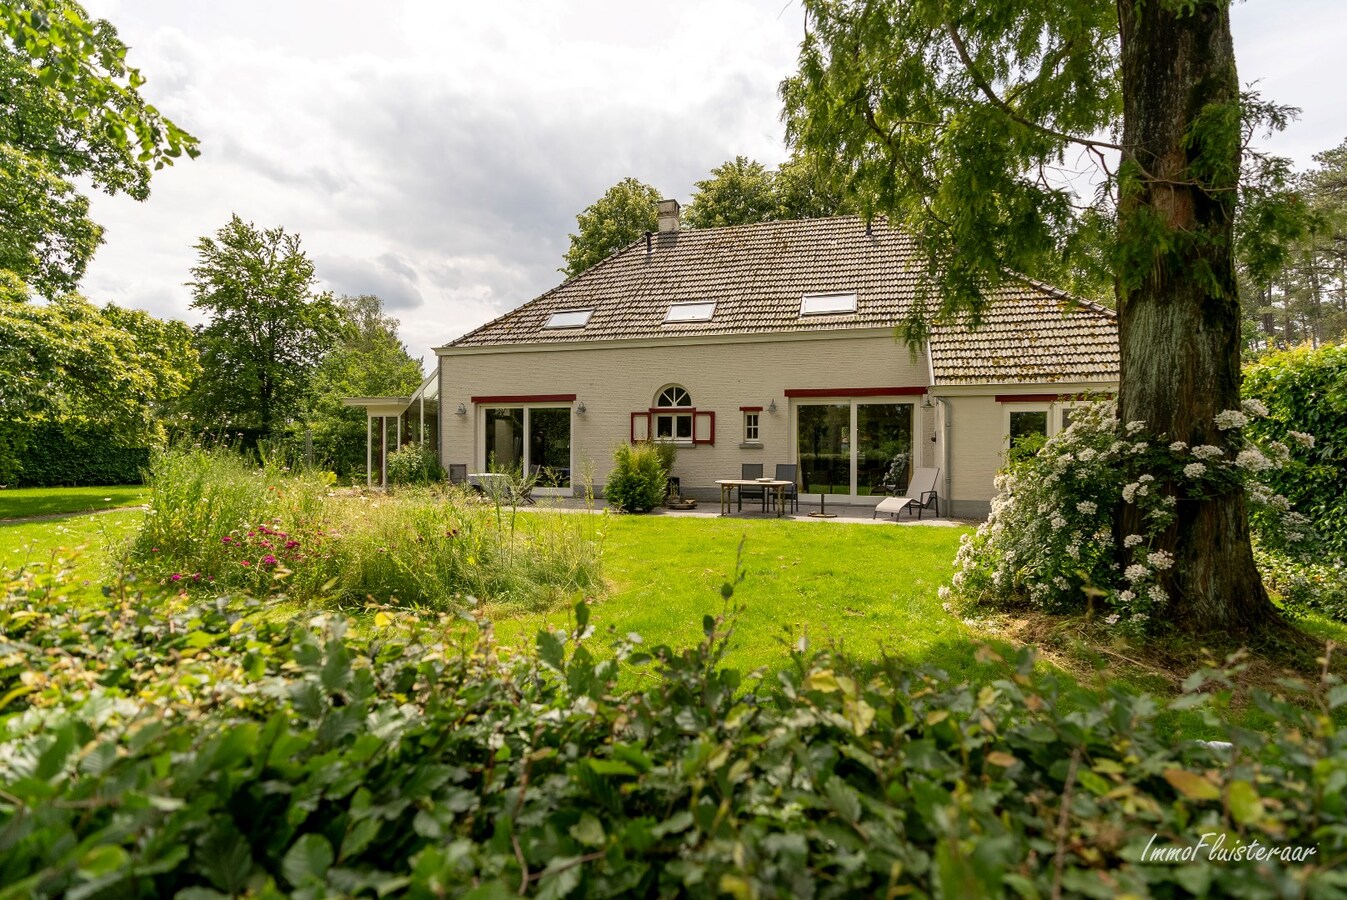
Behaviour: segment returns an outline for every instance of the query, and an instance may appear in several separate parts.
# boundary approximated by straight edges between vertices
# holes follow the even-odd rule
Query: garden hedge
[[[25,434],[18,457],[18,468],[15,487],[87,486],[141,484],[149,462],[149,448],[117,446],[105,430],[52,423],[40,423],[24,427]]]

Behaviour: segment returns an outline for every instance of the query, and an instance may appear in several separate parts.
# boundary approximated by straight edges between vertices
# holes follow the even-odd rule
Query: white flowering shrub
[[[1133,633],[1154,631],[1162,621],[1169,598],[1161,582],[1176,562],[1172,554],[1157,547],[1159,537],[1173,524],[1180,495],[1189,498],[1211,497],[1242,484],[1254,515],[1255,536],[1262,551],[1288,558],[1315,547],[1316,536],[1309,520],[1261,481],[1262,474],[1275,470],[1289,455],[1285,445],[1256,446],[1244,436],[1245,425],[1267,411],[1257,401],[1219,414],[1214,424],[1228,435],[1226,447],[1154,439],[1141,422],[1119,423],[1114,401],[1102,401],[1074,411],[1071,426],[1047,441],[1034,457],[1012,461],[997,479],[998,493],[987,521],[963,541],[955,563],[956,572],[946,594],[965,606],[1010,607],[1028,605],[1051,612],[1076,613],[1091,608],[1107,623]],[[1124,504],[1136,507],[1145,526],[1138,533],[1114,536],[1114,513]]]

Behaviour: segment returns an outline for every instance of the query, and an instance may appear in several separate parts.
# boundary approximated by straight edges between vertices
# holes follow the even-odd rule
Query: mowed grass
[[[61,572],[63,581],[70,586],[70,598],[78,601],[92,600],[101,596],[101,588],[119,578],[119,562],[123,550],[135,533],[145,513],[139,510],[126,510],[98,515],[73,515],[59,519],[19,524],[0,523],[0,571],[12,572],[19,571]]]
[[[590,610],[600,641],[609,626],[619,634],[639,633],[646,642],[685,648],[701,639],[703,617],[736,608],[732,616],[735,632],[725,664],[744,671],[764,666],[774,670],[789,663],[789,645],[806,636],[811,646],[835,646],[862,660],[874,660],[884,653],[938,666],[961,678],[977,669],[975,640],[965,625],[943,610],[936,591],[952,574],[951,564],[964,528],[727,520],[701,518],[612,516],[605,523],[604,567],[611,591]],[[499,635],[506,642],[529,643],[541,625],[564,623],[570,611],[503,618],[487,607]],[[728,605],[721,597],[722,585],[735,580],[737,559],[743,575]]]
[[[34,516],[84,512],[137,505],[146,501],[149,493],[145,487],[137,485],[60,488],[25,488],[0,490],[0,520]]]

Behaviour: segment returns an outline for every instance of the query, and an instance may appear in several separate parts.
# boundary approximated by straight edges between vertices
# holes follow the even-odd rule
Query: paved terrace
[[[802,495],[798,511],[794,511],[788,506],[782,520],[819,523],[836,522],[882,525],[925,525],[939,527],[956,527],[977,523],[972,521],[938,517],[926,512],[921,519],[902,512],[895,523],[894,516],[882,514],[876,518],[872,506],[852,505],[830,499],[825,508],[832,517],[824,518],[808,515],[819,510],[818,501],[806,502],[806,497]],[[606,501],[597,499],[587,502],[583,498],[535,497],[536,506],[531,508],[575,512],[607,509]],[[659,507],[646,515],[698,518],[721,518],[718,500],[702,500],[694,510],[672,510]],[[742,512],[734,511],[726,518],[770,521],[777,519],[775,508],[764,514],[760,500],[744,501]]]

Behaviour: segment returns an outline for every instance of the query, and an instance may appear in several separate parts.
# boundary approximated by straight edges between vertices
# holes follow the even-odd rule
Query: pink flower
[[[276,557],[270,554],[262,556],[261,563],[265,565],[271,566],[277,563]]]
[[[240,563],[241,565],[246,567],[251,565],[250,561],[248,560],[241,560]]]
[[[293,549],[299,546],[299,541],[291,539],[293,540],[287,540],[284,546],[284,548],[288,550]]]
[[[157,553],[161,551],[158,547],[154,547],[150,549],[152,553]]]
[[[176,582],[180,581],[182,579],[182,575],[178,573],[171,574],[171,581]]]
[[[228,535],[221,537],[222,543],[229,544],[233,542],[232,537]]]

